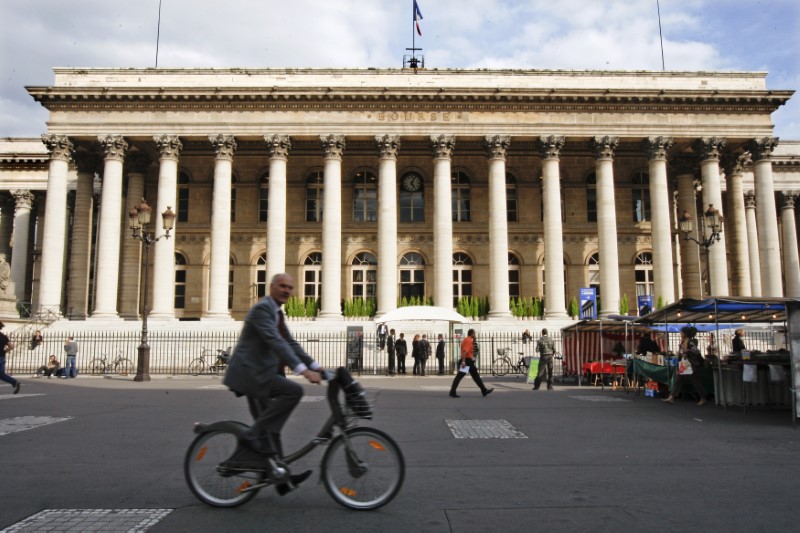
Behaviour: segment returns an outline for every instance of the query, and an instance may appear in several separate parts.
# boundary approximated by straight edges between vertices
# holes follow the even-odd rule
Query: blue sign
[[[580,319],[597,319],[597,292],[595,288],[579,288],[580,312]]]
[[[653,310],[653,295],[638,295],[637,298],[638,315],[643,316],[652,312]]]

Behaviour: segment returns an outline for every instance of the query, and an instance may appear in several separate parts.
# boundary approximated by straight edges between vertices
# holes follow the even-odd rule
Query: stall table
[[[782,363],[751,360],[749,361],[738,361],[721,364],[720,371],[714,373],[714,381],[717,405],[746,406],[764,406],[791,407],[792,397],[789,381],[790,363]],[[783,368],[785,378],[781,381],[771,381],[769,367],[772,363]],[[744,367],[748,365],[754,365],[757,370],[757,382],[744,382]]]

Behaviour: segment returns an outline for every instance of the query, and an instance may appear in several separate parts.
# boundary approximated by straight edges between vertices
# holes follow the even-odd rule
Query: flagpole
[[[155,64],[155,68],[157,68],[158,62],[159,43],[160,37],[160,30],[161,8],[161,0],[159,0],[158,18],[157,29],[157,40],[156,47]]]
[[[412,0],[412,59],[416,58],[415,57],[415,36],[416,14],[414,6],[414,0]]]

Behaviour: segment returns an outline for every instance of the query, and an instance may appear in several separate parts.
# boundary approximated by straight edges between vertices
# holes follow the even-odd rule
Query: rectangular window
[[[373,188],[364,188],[358,187],[354,189],[354,222],[375,222],[377,219],[377,190]]]
[[[596,189],[586,189],[587,201],[587,222],[597,222],[597,193]]]
[[[236,189],[232,187],[231,191],[230,210],[230,222],[235,222],[236,200]]]
[[[259,222],[266,222],[268,219],[268,200],[269,190],[262,187],[259,191]]]
[[[186,270],[175,270],[175,286],[174,307],[177,309],[185,309],[186,282]]]
[[[421,192],[412,193],[401,190],[400,197],[400,201],[399,205],[400,211],[400,222],[424,222],[424,199]]]
[[[189,191],[188,187],[183,187],[178,190],[177,222],[188,222],[189,200]]]
[[[230,269],[229,273],[228,294],[228,309],[233,309],[234,280],[234,271]]]
[[[322,222],[323,192],[322,188],[307,188],[306,217],[306,221],[311,222]]]
[[[517,197],[516,188],[512,187],[507,187],[506,192],[507,218],[507,222],[518,222],[517,205]]]
[[[520,298],[520,270],[509,270],[509,296],[512,298]]]

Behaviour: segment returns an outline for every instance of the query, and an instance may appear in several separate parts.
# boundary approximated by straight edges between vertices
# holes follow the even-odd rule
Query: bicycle
[[[528,365],[525,360],[524,356],[524,352],[518,352],[520,357],[519,361],[516,363],[512,363],[510,356],[511,349],[507,347],[505,348],[497,348],[497,354],[501,357],[493,359],[491,372],[496,376],[503,376],[513,371],[516,373],[527,374],[528,370]]]
[[[286,483],[291,473],[288,466],[305,456],[318,446],[327,446],[321,461],[320,475],[326,491],[338,503],[348,508],[358,510],[373,510],[386,504],[398,494],[404,481],[405,467],[404,458],[398,444],[383,431],[368,427],[355,427],[358,418],[372,418],[371,407],[366,403],[363,390],[343,366],[334,374],[325,371],[323,377],[328,383],[326,398],[332,413],[314,437],[300,449],[282,458],[265,457],[264,469],[231,467],[230,460],[243,450],[238,443],[248,425],[235,421],[222,421],[209,424],[195,423],[193,430],[197,435],[187,450],[184,461],[184,475],[191,492],[202,502],[215,507],[234,507],[249,501],[264,487]],[[344,392],[344,404],[340,400],[340,392]]]
[[[213,356],[211,348],[203,347],[200,357],[193,359],[188,366],[188,373],[194,376],[204,373],[207,367],[209,372],[213,374],[223,374],[227,366],[231,350],[230,346],[227,350],[217,349],[217,353],[216,358],[213,363],[207,363],[206,359],[212,360]]]
[[[124,376],[132,372],[135,368],[133,363],[129,358],[124,358],[122,349],[118,349],[114,351],[115,358],[109,363],[106,362],[109,356],[109,352],[100,356],[102,357],[92,359],[89,364],[90,373],[93,375],[99,375],[110,373],[113,366],[113,373]]]

